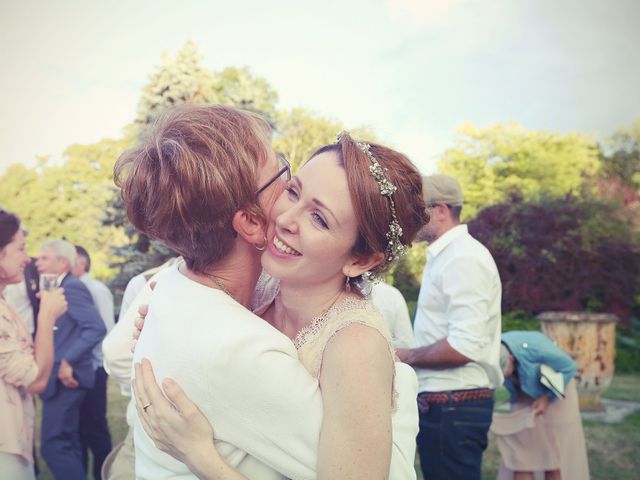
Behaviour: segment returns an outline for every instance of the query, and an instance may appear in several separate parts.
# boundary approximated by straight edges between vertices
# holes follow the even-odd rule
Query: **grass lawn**
[[[630,480],[639,478],[640,464],[640,411],[626,418],[624,422],[613,425],[591,422],[584,422],[591,476],[592,480]],[[128,398],[122,397],[114,384],[109,381],[108,392],[109,399],[108,416],[114,445],[123,440],[127,430],[125,415]],[[612,399],[634,401],[640,401],[640,375],[616,375],[611,386],[604,396]],[[495,443],[491,440],[484,457],[483,479],[495,479],[499,463],[499,455]],[[44,462],[39,458],[40,471],[38,480],[53,479]],[[505,391],[498,391],[497,401],[506,401],[507,396]],[[418,480],[423,478],[418,471]]]

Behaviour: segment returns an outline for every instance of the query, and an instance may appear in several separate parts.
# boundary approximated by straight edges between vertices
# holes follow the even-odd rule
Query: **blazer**
[[[95,380],[95,374],[92,363],[92,348],[103,339],[106,333],[106,328],[87,288],[80,280],[68,273],[61,283],[68,305],[68,310],[57,319],[54,340],[55,355],[53,368],[47,386],[40,397],[45,401],[56,394],[58,386],[62,386],[57,377],[61,361],[66,360],[73,368],[73,375],[82,388],[93,388]]]
[[[563,374],[565,387],[574,376],[577,370],[576,362],[542,333],[533,331],[512,331],[502,334],[502,341],[509,349],[515,358],[520,385],[520,389],[509,379],[505,380],[504,386],[509,390],[512,403],[516,402],[520,390],[532,398],[538,398],[546,394],[553,400],[556,396],[545,386],[540,381],[540,366],[544,364]]]
[[[25,266],[24,272],[27,294],[32,307],[34,322],[34,337],[37,330],[37,319],[39,311],[39,306],[40,302],[36,295],[39,290],[39,275],[36,267],[35,266],[35,260],[33,257],[31,262]]]

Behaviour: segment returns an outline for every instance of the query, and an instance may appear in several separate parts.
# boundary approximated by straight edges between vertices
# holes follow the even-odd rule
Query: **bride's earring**
[[[351,287],[350,283],[351,277],[347,275],[345,278],[345,291],[348,293],[352,292],[351,291]]]

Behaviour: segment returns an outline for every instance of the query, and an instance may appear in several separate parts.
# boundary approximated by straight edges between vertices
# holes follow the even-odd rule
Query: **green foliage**
[[[291,164],[294,172],[308,159],[314,151],[323,146],[335,142],[337,134],[346,128],[340,122],[326,118],[300,108],[278,111],[276,115],[276,126],[273,144],[275,150],[284,153]],[[357,127],[348,131],[354,138],[371,141],[376,141],[376,136],[371,130],[365,127]]]
[[[162,64],[150,77],[148,84],[143,87],[136,118],[136,123],[144,125],[150,124],[160,112],[171,106],[188,103],[216,103],[218,99],[218,92],[214,89],[215,79],[213,73],[207,70],[200,65],[201,58],[194,43],[189,40],[173,59],[165,53],[162,59]]]
[[[291,164],[294,172],[305,162],[316,149],[323,145],[335,142],[336,134],[343,128],[340,123],[317,116],[301,108],[296,108],[289,111],[279,111],[276,116],[277,128],[273,143],[275,150],[284,153]]]
[[[23,165],[12,165],[0,177],[0,205],[20,216],[24,226],[29,231],[28,250],[31,255],[37,255],[41,243],[47,239],[63,238],[74,243],[81,243],[92,255],[92,272],[95,277],[104,279],[110,277],[114,272],[109,266],[112,257],[111,246],[120,244],[125,240],[118,228],[103,228],[101,222],[106,208],[113,194],[113,164],[119,153],[129,145],[129,139],[105,139],[90,145],[72,145],[64,152],[61,163],[55,163],[43,157],[35,168],[28,168]]]
[[[460,128],[456,146],[445,152],[439,165],[443,173],[453,176],[459,180],[465,193],[464,218],[473,218],[481,208],[504,201],[515,195],[531,201],[545,197],[560,197],[570,193],[576,195],[581,194],[590,187],[586,180],[597,172],[600,164],[598,147],[594,141],[584,135],[573,133],[562,135],[542,130],[528,131],[516,123],[498,124],[489,128],[479,129],[471,124],[465,124]]]
[[[407,302],[416,302],[419,294],[422,276],[426,261],[425,247],[425,243],[417,243],[412,245],[407,254],[401,258],[388,275],[387,282],[393,285],[401,291],[404,297]]]
[[[582,200],[568,195],[564,198],[548,199],[537,202],[511,201],[485,208],[469,224],[469,232],[487,247],[496,261],[503,287],[503,311],[522,310],[535,314],[544,311],[603,311],[617,314],[624,322],[628,321],[632,311],[640,277],[640,252],[637,239],[633,233],[633,224],[624,211],[609,203],[595,200]]]
[[[617,334],[616,341],[616,352],[615,367],[616,373],[640,373],[640,320],[636,318],[627,326],[622,326],[622,331]]]
[[[622,180],[624,184],[633,188],[638,192],[640,189],[640,118],[637,118],[633,124],[619,130],[609,139],[604,143],[603,168],[606,176],[610,177],[614,176]]]
[[[168,108],[183,104],[217,103],[226,104],[261,113],[269,119],[273,118],[278,97],[276,92],[265,79],[253,75],[248,68],[229,67],[220,72],[211,71],[201,65],[201,58],[194,43],[189,40],[173,58],[167,54],[163,54],[162,63],[150,77],[149,82],[143,88],[137,111],[136,124],[149,125],[159,113]]]
[[[523,331],[540,331],[540,323],[538,319],[530,313],[522,310],[516,310],[505,313],[503,313],[501,321],[502,331],[503,333],[516,330]]]
[[[278,99],[278,94],[271,86],[266,79],[254,76],[248,68],[227,67],[221,73],[214,73],[215,82],[214,87],[218,97],[217,103],[229,104],[245,110],[253,111],[261,114],[272,122],[274,121],[275,113],[275,105]]]

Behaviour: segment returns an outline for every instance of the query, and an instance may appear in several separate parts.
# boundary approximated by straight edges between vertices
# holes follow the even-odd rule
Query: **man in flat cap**
[[[468,233],[467,226],[460,223],[463,195],[460,185],[454,178],[443,175],[423,176],[423,189],[425,204],[432,220],[418,233],[417,241],[428,241],[427,262],[423,275],[414,325],[417,348],[397,351],[400,359],[416,368],[419,384],[420,431],[416,440],[425,480],[442,479],[481,479],[482,454],[487,445],[487,435],[492,418],[494,389],[503,382],[499,363],[501,324],[501,283],[495,263],[489,251]]]

